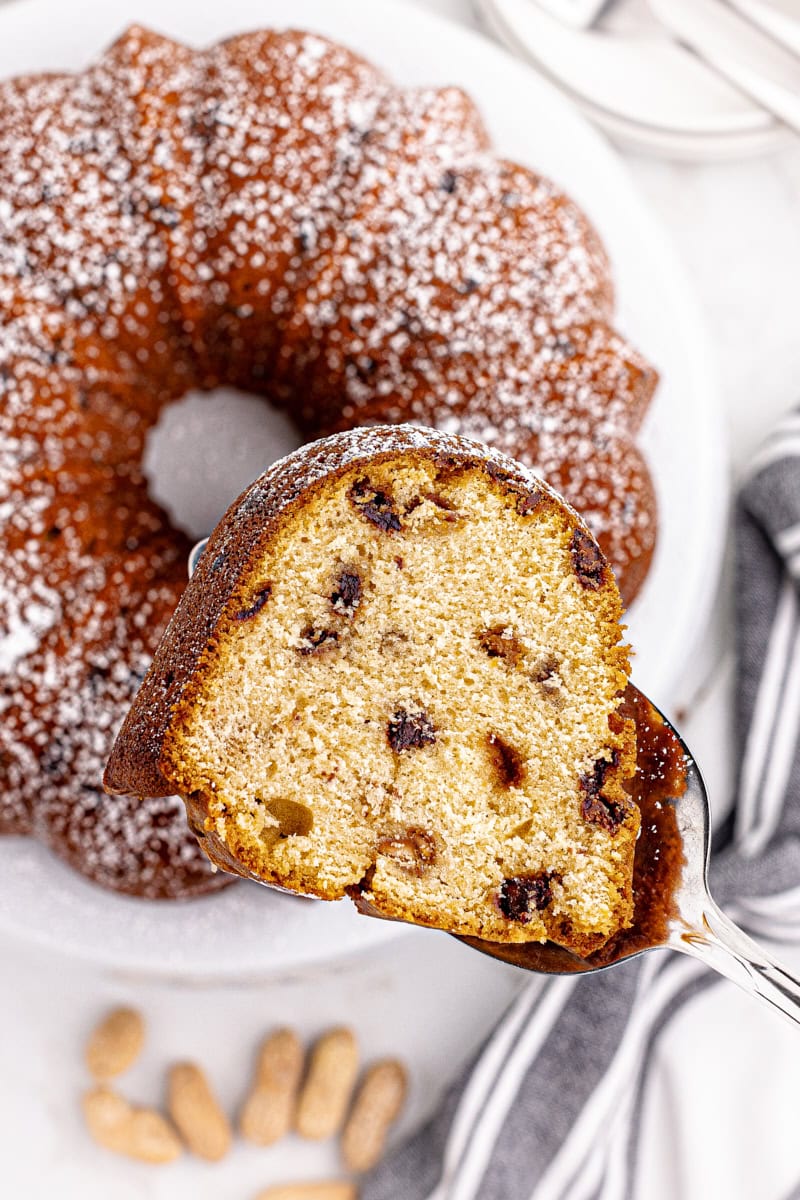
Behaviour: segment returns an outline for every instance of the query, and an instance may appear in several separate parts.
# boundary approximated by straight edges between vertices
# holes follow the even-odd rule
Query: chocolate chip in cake
[[[384,532],[395,532],[401,529],[400,519],[394,507],[392,498],[384,492],[373,488],[367,479],[356,481],[348,494],[351,501],[366,519]]]
[[[563,708],[564,702],[564,681],[560,673],[561,662],[553,655],[549,654],[536,661],[530,671],[530,677],[537,686],[545,699],[557,709]]]
[[[441,190],[448,194],[453,194],[457,188],[458,177],[454,171],[448,169],[442,174],[440,185]]]
[[[491,658],[500,658],[507,662],[509,666],[516,666],[524,655],[524,646],[518,637],[509,631],[507,627],[502,625],[496,625],[479,632],[477,636],[478,642],[482,650]]]
[[[601,795],[596,796],[585,796],[581,806],[581,811],[584,819],[603,828],[610,833],[615,833],[627,816],[627,810],[621,803],[611,800]]]
[[[547,700],[558,706],[563,702],[563,681],[560,672],[561,662],[552,654],[547,654],[535,662],[530,672],[531,679],[537,684]]]
[[[510,877],[504,880],[497,897],[497,903],[501,912],[507,919],[524,924],[530,923],[532,914],[546,908],[552,900],[551,882],[552,874],[547,872]]]
[[[393,656],[402,652],[409,641],[409,636],[402,631],[396,630],[387,630],[381,636],[379,648],[381,654]]]
[[[559,670],[559,661],[553,654],[547,654],[537,661],[533,666],[530,673],[533,681],[540,684],[545,684],[552,680]]]
[[[351,618],[361,601],[362,593],[362,584],[360,575],[354,571],[345,569],[340,572],[334,590],[330,596],[330,603],[335,611]]]
[[[508,468],[493,461],[488,461],[485,465],[486,472],[498,483],[508,484],[512,482],[516,483],[516,480]]]
[[[580,528],[575,528],[571,542],[570,551],[575,572],[582,586],[591,590],[598,590],[602,584],[606,567],[606,561],[596,542],[589,533]]]
[[[601,793],[607,773],[619,764],[619,752],[614,750],[610,759],[597,759],[591,773],[580,778],[580,787],[585,794],[581,804],[581,813],[584,819],[598,826],[613,834],[624,821],[629,810],[623,803],[608,798]]]
[[[544,493],[532,483],[528,483],[516,476],[508,469],[495,463],[486,463],[486,471],[490,476],[505,487],[508,493],[516,497],[516,510],[519,515],[525,516],[535,511],[544,500]]]
[[[497,734],[489,733],[486,738],[492,765],[503,787],[519,787],[525,775],[525,764],[522,755],[512,746]]]
[[[403,708],[398,708],[388,723],[387,730],[387,736],[390,746],[394,751],[399,752],[410,749],[418,749],[435,742],[435,727],[424,711],[410,712]]]
[[[314,823],[312,810],[305,804],[283,797],[275,797],[266,802],[266,809],[277,822],[277,836],[283,838],[293,836],[307,836],[311,832]],[[276,828],[268,825],[267,829]]]
[[[591,774],[584,775],[581,779],[581,788],[589,794],[599,794],[603,786],[608,772],[619,764],[619,752],[615,749],[609,758],[599,758],[594,762]]]
[[[301,634],[301,643],[298,648],[300,653],[304,655],[310,655],[332,649],[338,644],[339,636],[337,631],[323,628],[319,629],[308,625]]]
[[[445,496],[440,496],[439,492],[425,492],[423,499],[429,500],[433,504],[439,509],[444,509],[445,512],[456,512],[456,505]]]
[[[526,495],[520,497],[516,506],[518,514],[522,516],[527,516],[534,512],[541,504],[543,500],[543,493],[535,489],[531,489]]]
[[[376,849],[378,854],[388,857],[409,874],[420,876],[435,864],[437,857],[436,842],[432,834],[418,826],[411,826],[401,834],[382,838],[377,844]]]
[[[272,589],[271,584],[266,584],[262,588],[255,592],[251,600],[244,606],[234,614],[233,619],[237,621],[241,621],[249,619],[258,614],[270,598]]]
[[[445,497],[436,492],[428,492],[424,494],[423,498],[441,510],[445,514],[444,519],[452,521],[457,519],[458,515],[455,505]]]

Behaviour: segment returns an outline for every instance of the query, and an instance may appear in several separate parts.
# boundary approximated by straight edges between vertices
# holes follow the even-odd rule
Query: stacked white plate
[[[484,26],[512,51],[544,71],[598,124],[617,140],[634,149],[682,159],[721,160],[774,150],[794,136],[790,130],[671,37],[650,12],[646,0],[616,0],[590,29],[575,28],[550,12],[537,0],[473,0]],[[569,9],[566,0],[559,0],[560,8]]]

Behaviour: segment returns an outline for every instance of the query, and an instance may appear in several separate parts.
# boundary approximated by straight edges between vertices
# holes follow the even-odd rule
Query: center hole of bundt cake
[[[209,534],[231,502],[270,464],[301,444],[301,438],[289,418],[261,398],[228,388],[219,388],[209,392],[190,392],[163,410],[157,423],[149,432],[144,460],[151,496],[166,509],[175,524],[194,539]]]

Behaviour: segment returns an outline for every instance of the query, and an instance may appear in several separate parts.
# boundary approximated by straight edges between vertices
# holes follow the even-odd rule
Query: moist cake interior
[[[622,721],[615,715],[627,667],[626,650],[618,645],[620,609],[616,588],[597,586],[597,552],[568,509],[547,499],[532,513],[485,470],[404,459],[359,465],[319,484],[287,516],[247,574],[223,630],[182,697],[162,756],[162,768],[182,795],[194,797],[212,829],[239,863],[262,879],[333,900],[354,889],[384,914],[499,940],[553,939],[591,950],[628,920],[634,818],[620,781],[628,767]]]

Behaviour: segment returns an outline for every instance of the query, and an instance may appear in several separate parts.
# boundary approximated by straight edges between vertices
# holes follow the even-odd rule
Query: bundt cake
[[[286,408],[306,437],[379,422],[431,424],[494,444],[545,474],[585,514],[630,600],[645,575],[656,535],[651,479],[633,439],[655,385],[655,374],[610,326],[612,298],[606,256],[583,215],[555,186],[519,166],[495,160],[476,108],[458,89],[399,90],[368,62],[322,38],[301,32],[256,32],[198,51],[135,27],[81,74],[28,76],[0,83],[0,707],[0,831],[33,833],[97,883],[150,897],[191,895],[219,884],[185,828],[180,801],[104,797],[99,780],[112,740],[185,584],[186,541],[149,496],[140,463],[146,434],[166,405],[189,390],[229,382]]]
[[[635,771],[635,726],[617,711],[627,682],[627,651],[620,644],[621,601],[613,574],[585,525],[552,490],[504,455],[466,439],[408,425],[342,433],[303,448],[271,467],[231,507],[207,545],[111,753],[105,783],[113,792],[184,796],[192,827],[214,863],[243,875],[330,900],[353,892],[380,914],[503,942],[551,939],[586,954],[629,923],[632,908],[633,859],[640,815],[623,786]]]

